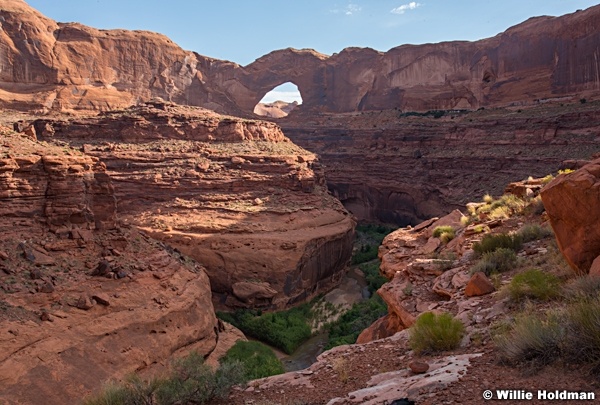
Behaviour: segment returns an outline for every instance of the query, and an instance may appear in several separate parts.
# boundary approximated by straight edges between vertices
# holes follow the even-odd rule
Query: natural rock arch
[[[302,104],[302,95],[299,90],[297,85],[288,81],[277,86],[268,92],[262,97],[260,102],[254,107],[254,113],[261,116],[273,118],[282,118],[286,116],[297,107]]]

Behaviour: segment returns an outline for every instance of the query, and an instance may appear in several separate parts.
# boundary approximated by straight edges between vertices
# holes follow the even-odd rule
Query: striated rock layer
[[[194,258],[206,267],[217,302],[230,306],[281,307],[309,297],[338,281],[351,255],[354,221],[340,203],[327,192],[323,169],[315,155],[291,143],[276,124],[221,116],[206,110],[163,103],[156,103],[92,118],[71,120],[38,120],[33,124],[40,139],[68,142],[105,163],[115,189],[121,220],[142,227],[152,235]]]
[[[5,106],[28,108],[28,103],[36,104],[40,109],[86,109],[105,110],[129,105],[133,102],[157,96],[182,104],[195,105],[233,114],[251,114],[256,105],[268,91],[285,82],[295,82],[303,96],[302,109],[335,112],[363,111],[396,108],[405,110],[456,109],[530,102],[540,99],[595,97],[600,91],[600,78],[598,60],[600,37],[600,6],[560,17],[542,17],[532,18],[494,37],[474,42],[459,41],[419,45],[403,45],[383,53],[367,48],[348,48],[329,57],[312,50],[285,49],[272,52],[243,67],[234,63],[208,58],[180,48],[163,35],[141,31],[99,30],[75,23],[61,24],[45,17],[21,0],[1,0],[2,27],[0,38],[0,98]]]
[[[208,277],[200,266],[128,226],[117,226],[115,190],[103,162],[67,147],[38,142],[1,127],[0,162],[0,341],[0,402],[10,404],[56,404],[75,403],[110,379],[118,380],[135,371],[151,372],[158,366],[166,366],[173,355],[193,348],[206,357],[216,350],[222,331],[214,313]]]
[[[531,176],[542,177],[557,170],[562,163],[562,168],[577,168],[580,162],[600,151],[600,111],[598,102],[545,105],[528,108],[496,109],[468,112],[450,111],[440,118],[406,114],[394,110],[348,114],[324,114],[307,116],[289,117],[280,122],[285,133],[297,144],[318,154],[326,165],[326,174],[329,188],[358,219],[403,225],[416,224],[433,216],[439,216],[470,201],[478,201],[484,194],[501,195],[505,184]]]

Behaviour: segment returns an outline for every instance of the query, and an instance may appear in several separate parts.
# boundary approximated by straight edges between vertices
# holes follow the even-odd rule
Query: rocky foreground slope
[[[11,404],[57,404],[74,403],[87,394],[98,389],[107,379],[119,379],[132,372],[167,364],[172,355],[181,350],[197,349],[204,356],[223,354],[227,347],[219,347],[222,329],[214,314],[208,277],[202,267],[127,225],[118,225],[115,189],[103,163],[98,159],[69,148],[36,141],[25,134],[18,134],[1,126],[0,163],[0,340],[0,402]]]
[[[578,103],[550,103],[528,108],[487,109],[476,111],[456,111],[438,112],[441,116],[409,114],[393,110],[345,114],[329,114],[291,115],[279,122],[286,134],[297,144],[320,155],[325,165],[329,188],[358,219],[404,225],[415,224],[434,216],[441,216],[487,193],[500,195],[505,185],[516,179],[544,176],[560,168],[578,168],[578,162],[589,158],[600,151],[600,104],[595,102]]]
[[[32,124],[39,139],[66,143],[103,162],[114,186],[121,220],[145,230],[153,237],[166,242],[206,266],[216,302],[231,307],[283,307],[311,296],[333,284],[341,277],[352,251],[354,220],[338,201],[328,193],[322,168],[316,155],[296,146],[285,137],[278,126],[272,123],[221,116],[207,110],[156,102],[133,108],[84,119],[57,120],[39,119]]]
[[[597,273],[586,258],[599,258],[598,233],[591,232],[582,240],[571,236],[582,235],[589,224],[596,224],[597,206],[586,201],[597,199],[600,160],[596,160],[574,173],[559,176],[542,191],[544,207],[535,196],[543,186],[542,178],[511,184],[507,190],[526,197],[522,199],[506,196],[500,200],[470,204],[469,221],[457,210],[442,218],[433,218],[414,227],[401,228],[388,235],[379,250],[382,273],[390,280],[377,291],[388,306],[389,313],[363,332],[355,345],[340,346],[325,352],[308,369],[251,382],[248,387],[233,393],[226,403],[244,404],[297,399],[303,404],[383,404],[387,403],[448,404],[484,404],[484,390],[492,390],[492,399],[496,400],[498,389],[517,389],[532,393],[534,404],[548,403],[538,397],[538,391],[588,393],[598,396],[600,385],[590,366],[598,346],[577,347],[584,355],[577,361],[561,361],[561,350],[552,351],[550,331],[539,326],[558,321],[562,332],[572,320],[565,309],[578,294],[587,294],[586,303],[598,297]],[[411,326],[425,312],[450,313],[465,326],[465,334],[455,349],[417,351],[410,341]],[[475,253],[474,244],[482,241],[486,234],[525,234],[533,229],[548,229],[548,221],[555,228],[558,247],[550,231],[526,238],[511,264],[504,269],[491,272],[489,278],[482,272],[475,272],[481,260]],[[518,334],[512,329],[510,349],[520,348],[522,355],[510,359],[500,337],[526,316],[541,323],[531,322]],[[558,281],[553,285],[541,281],[516,283],[517,277],[534,272]],[[433,233],[438,226],[453,227],[456,237],[445,243]],[[558,250],[571,260],[576,257],[587,263],[587,267],[570,269]],[[597,336],[598,326],[593,315],[583,318],[592,336]],[[552,286],[548,296],[536,295],[538,291]],[[572,271],[591,274],[591,278],[582,278]],[[431,336],[423,334],[435,341],[440,335],[431,330]],[[591,400],[564,403],[595,403]],[[578,210],[572,217],[564,212]],[[492,207],[505,207],[496,213]]]
[[[136,101],[158,96],[178,103],[201,106],[222,112],[250,115],[256,105],[268,91],[285,82],[293,82],[299,87],[303,101],[302,109],[335,112],[347,112],[398,108],[406,110],[473,108],[531,102],[540,99],[593,97],[599,93],[598,57],[600,38],[600,6],[560,17],[539,17],[530,19],[492,38],[471,42],[460,41],[420,45],[403,45],[383,53],[367,48],[349,48],[329,57],[312,50],[285,49],[273,52],[244,67],[230,62],[213,59],[180,48],[165,36],[141,31],[99,30],[74,23],[58,23],[42,15],[21,0],[1,0],[2,29],[0,35],[0,99],[4,106],[28,108],[31,103],[44,110],[94,109],[103,110],[128,106]]]

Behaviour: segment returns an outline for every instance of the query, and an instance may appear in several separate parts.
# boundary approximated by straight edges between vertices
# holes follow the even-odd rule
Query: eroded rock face
[[[220,116],[207,110],[177,106],[167,103],[155,103],[93,118],[64,121],[39,120],[34,123],[38,134],[42,139],[66,141],[105,163],[113,182],[122,220],[139,226],[202,263],[207,269],[217,302],[231,306],[253,306],[280,307],[308,298],[338,281],[351,255],[354,221],[340,203],[327,192],[323,169],[315,155],[291,143],[274,123]]]
[[[543,17],[533,18],[495,37],[475,42],[460,41],[420,45],[403,45],[384,53],[367,48],[348,48],[330,57],[311,50],[284,49],[272,52],[243,67],[233,63],[213,59],[183,50],[162,35],[147,32],[116,30],[98,30],[75,23],[62,24],[46,18],[19,0],[2,0],[3,28],[0,41],[4,54],[0,68],[5,104],[16,107],[32,102],[45,109],[92,109],[101,110],[130,105],[134,101],[157,96],[183,104],[197,105],[223,112],[249,115],[266,92],[285,82],[294,82],[302,93],[303,109],[345,112],[400,108],[409,111],[474,108],[566,96],[579,97],[583,94],[597,94],[600,82],[595,72],[597,67],[594,57],[600,37],[600,6],[561,17]]]
[[[579,274],[587,274],[590,270],[594,261],[600,254],[600,230],[597,225],[600,221],[600,158],[572,173],[559,176],[542,190],[541,195],[560,249],[572,269]]]
[[[99,159],[66,147],[41,143],[0,126],[2,137],[0,149],[3,158],[0,176],[0,355],[0,402],[15,404],[57,404],[74,403],[100,388],[109,379],[118,380],[135,371],[152,373],[156,365],[166,365],[174,353],[184,353],[192,347],[204,356],[210,355],[219,342],[219,329],[212,305],[209,280],[202,267],[132,228],[115,224],[116,208],[113,183]]]
[[[343,202],[344,206],[361,220],[408,225],[415,225],[431,217],[443,215],[455,208],[461,209],[468,201],[478,201],[483,194],[501,195],[505,185],[518,179],[544,176],[557,170],[561,161],[565,161],[563,168],[576,168],[580,161],[589,159],[592,154],[599,152],[600,114],[597,107],[591,103],[582,104],[578,102],[567,106],[543,105],[528,109],[511,108],[447,114],[439,118],[407,115],[397,111],[291,116],[279,122],[287,136],[295,143],[318,154],[326,166],[328,188]]]

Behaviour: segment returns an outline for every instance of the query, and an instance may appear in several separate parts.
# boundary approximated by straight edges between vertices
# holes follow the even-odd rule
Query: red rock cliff
[[[155,103],[91,118],[66,120],[38,120],[34,124],[41,139],[66,141],[104,162],[113,181],[121,219],[144,228],[154,236],[194,258],[207,268],[216,302],[233,306],[253,306],[282,307],[314,295],[336,282],[340,278],[351,255],[354,221],[340,203],[327,192],[323,168],[315,155],[295,145],[285,137],[278,126],[269,122],[221,116],[207,110],[164,103]]]
[[[249,115],[265,93],[280,84],[290,81],[298,85],[304,101],[302,108],[338,112],[390,109],[417,110],[470,108],[532,102],[537,99],[595,96],[600,92],[600,29],[600,6],[560,17],[535,17],[492,38],[473,42],[460,41],[420,45],[403,45],[384,53],[366,48],[349,48],[329,57],[310,50],[285,49],[273,52],[244,67],[228,62],[208,58],[180,48],[162,35],[147,32],[116,30],[98,30],[77,24],[61,24],[44,17],[20,0],[2,0],[0,10],[3,21],[0,36],[0,77],[2,81],[0,97],[5,105],[24,108],[35,103],[40,109],[109,109],[158,96],[182,104],[197,105],[223,112]]]
[[[194,348],[206,357],[215,351],[221,334],[213,308],[208,277],[201,267],[128,226],[115,226],[116,204],[113,182],[99,159],[66,147],[36,141],[0,126],[0,234],[0,335],[0,402],[14,404],[54,404],[77,403],[85,395],[100,388],[106,380],[122,378],[136,371],[149,371],[157,364],[166,364],[174,354]]]

